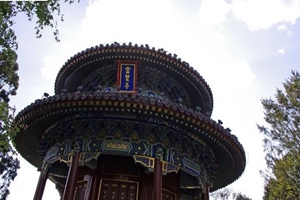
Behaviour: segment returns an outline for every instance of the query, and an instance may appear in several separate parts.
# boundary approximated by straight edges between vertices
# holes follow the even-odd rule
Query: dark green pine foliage
[[[283,90],[277,89],[274,99],[263,99],[262,104],[264,109],[265,119],[269,127],[257,125],[259,129],[264,135],[264,148],[266,155],[265,157],[267,165],[267,169],[262,173],[265,179],[264,194],[263,200],[283,200],[281,199],[289,200],[300,199],[300,73],[293,70],[291,75],[283,84]]]
[[[59,41],[59,36],[57,19],[63,21],[63,15],[60,11],[61,3],[73,3],[74,0],[66,0],[62,1],[58,0],[48,0],[46,1],[0,1],[0,199],[5,200],[9,193],[9,187],[10,183],[17,175],[17,171],[20,166],[16,151],[14,150],[12,142],[17,130],[13,125],[14,108],[9,105],[10,96],[15,95],[19,85],[18,67],[17,58],[17,52],[18,46],[17,37],[13,27],[15,23],[14,18],[20,13],[24,13],[30,21],[34,20],[36,25],[35,28],[37,38],[41,38],[43,29],[47,27],[52,28],[54,37],[56,41]]]

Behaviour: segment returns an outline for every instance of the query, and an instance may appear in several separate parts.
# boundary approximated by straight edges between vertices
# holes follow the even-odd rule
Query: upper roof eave
[[[199,87],[203,91],[201,94],[205,95],[205,108],[206,112],[209,112],[210,117],[213,109],[213,95],[211,90],[209,86],[203,77],[192,67],[186,62],[177,57],[177,55],[175,54],[168,53],[162,49],[151,48],[147,45],[140,45],[122,44],[114,43],[112,44],[100,45],[93,47],[87,49],[78,53],[69,59],[62,67],[58,73],[55,83],[55,94],[58,94],[64,87],[65,81],[74,73],[79,70],[80,65],[84,64],[85,65],[93,59],[97,59],[104,58],[100,61],[103,62],[113,63],[117,59],[122,59],[126,53],[126,55],[136,55],[136,57],[143,58],[142,62],[148,62],[149,58],[154,61],[156,65],[159,65],[159,62],[163,62],[175,69],[185,76]],[[166,71],[172,72],[172,70],[165,68]],[[85,70],[84,73],[88,73]],[[81,69],[81,73],[83,72]]]

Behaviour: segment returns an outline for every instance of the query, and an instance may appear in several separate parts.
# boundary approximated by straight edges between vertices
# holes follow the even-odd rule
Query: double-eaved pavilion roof
[[[88,49],[77,54],[68,60],[58,73],[55,85],[55,95],[41,99],[38,99],[33,103],[21,111],[16,117],[15,121],[21,128],[15,139],[16,147],[20,154],[28,161],[36,167],[41,168],[44,157],[39,154],[39,146],[41,142],[43,134],[47,128],[57,121],[65,117],[79,113],[85,112],[96,113],[107,113],[112,112],[121,114],[132,113],[137,113],[145,118],[150,115],[154,115],[165,120],[171,120],[177,126],[185,130],[189,137],[194,138],[199,138],[207,144],[211,149],[215,157],[215,166],[211,166],[215,172],[211,178],[212,186],[211,191],[213,191],[226,186],[240,177],[244,170],[246,162],[244,149],[235,136],[231,134],[229,129],[225,129],[222,125],[216,122],[210,118],[213,106],[213,99],[211,91],[208,85],[198,72],[197,72],[185,62],[181,61],[176,55],[171,55],[160,49],[156,50],[147,46],[143,46],[120,44],[115,43],[110,45],[101,45]],[[88,75],[100,67],[110,64],[114,64],[116,60],[136,60],[141,62],[141,66],[146,65],[150,65],[162,71],[180,82],[185,88],[191,99],[191,106],[180,105],[180,102],[164,101],[137,95],[123,95],[121,94],[113,95],[109,93],[92,91],[90,92],[84,91],[80,92],[77,88],[85,78]],[[61,93],[64,88],[68,92]],[[201,111],[197,108],[200,107]]]

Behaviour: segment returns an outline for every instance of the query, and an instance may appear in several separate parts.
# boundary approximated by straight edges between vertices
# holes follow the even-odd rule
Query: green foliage
[[[289,200],[300,199],[300,162],[299,164],[300,158],[300,153],[296,159],[293,154],[287,154],[281,159],[277,160],[273,169],[274,176],[267,179],[267,184],[266,182],[265,189],[264,200],[275,200],[284,199]]]
[[[16,153],[11,149],[7,150],[9,151],[1,151],[0,154],[0,176],[1,180],[0,189],[0,199],[6,199],[10,192],[9,189],[10,184],[12,180],[14,180],[17,175],[17,171],[20,167],[20,165],[19,161],[16,156]]]
[[[18,82],[19,78],[17,73],[18,67],[18,65],[16,61],[17,60],[17,56],[16,51],[11,49],[12,48],[2,48],[2,50],[0,56],[0,88],[1,90],[0,95],[0,99],[1,99],[6,102],[9,102],[9,95],[15,95],[18,87]]]
[[[9,106],[10,95],[15,95],[19,85],[18,67],[17,58],[17,52],[18,46],[17,37],[13,27],[15,23],[14,18],[20,13],[24,13],[27,17],[29,21],[35,20],[35,29],[37,38],[42,37],[42,31],[47,27],[52,28],[54,37],[56,41],[59,41],[59,36],[57,19],[63,21],[63,16],[60,10],[61,2],[73,4],[74,0],[67,0],[63,1],[57,0],[49,0],[45,1],[0,1],[0,181],[0,199],[5,199],[9,193],[9,186],[11,181],[16,177],[19,166],[19,162],[16,156],[17,155],[12,146],[12,142],[17,130],[12,124],[14,109]]]
[[[0,187],[0,199],[6,199],[9,193],[8,189],[11,182],[17,175],[17,171],[20,167],[18,158],[17,160],[15,149],[14,151],[11,140],[16,134],[18,130],[16,126],[13,125],[14,113],[15,109],[9,107],[7,102],[2,101],[0,104],[0,180],[1,178]]]
[[[258,125],[259,130],[264,134],[264,149],[266,153],[265,157],[267,165],[267,170],[263,173],[265,180],[265,191],[264,198],[265,200],[290,199],[299,199],[300,195],[300,177],[299,173],[300,167],[300,74],[293,70],[291,77],[283,84],[284,90],[277,89],[275,96],[275,100],[271,99],[263,99],[262,102],[265,112],[265,120],[268,124],[269,128]]]
[[[56,41],[59,41],[59,35],[57,18],[63,22],[63,16],[60,10],[60,0],[49,0],[47,1],[0,1],[0,89],[2,90],[0,98],[5,101],[9,101],[9,95],[15,95],[18,88],[18,82],[19,78],[17,72],[18,68],[17,59],[17,55],[16,51],[18,48],[17,36],[13,28],[14,23],[15,25],[14,19],[18,13],[24,13],[27,17],[29,21],[36,20],[35,23],[36,36],[39,38],[42,37],[42,31],[47,27],[53,28],[53,34]],[[63,2],[73,3],[75,0],[66,0]]]

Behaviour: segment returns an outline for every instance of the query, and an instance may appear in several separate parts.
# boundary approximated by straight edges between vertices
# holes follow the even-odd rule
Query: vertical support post
[[[91,182],[90,187],[90,191],[88,195],[88,199],[97,199],[98,195],[99,186],[97,185],[98,183],[98,179],[97,174],[95,171],[91,174],[93,174],[91,179],[90,180]]]
[[[154,181],[153,192],[154,197],[153,199],[157,200],[161,200],[162,198],[162,163],[159,156],[155,158],[154,169]]]
[[[48,173],[46,172],[45,171],[44,166],[41,171],[40,175],[36,189],[35,194],[33,200],[42,200],[42,198],[44,191],[46,183],[48,177]]]
[[[208,183],[205,183],[204,188],[204,193],[202,194],[202,198],[201,199],[205,200],[209,200],[209,187]]]
[[[161,200],[162,198],[162,166],[162,161],[161,163],[163,156],[163,149],[161,148],[157,148],[155,154],[154,168],[153,189],[153,199],[157,200]]]
[[[79,157],[80,152],[78,151],[77,151],[73,153],[75,154],[73,155],[72,156],[67,179],[66,184],[65,186],[63,195],[62,200],[73,200],[74,198],[76,186],[77,174],[78,169]]]
[[[143,178],[142,176],[143,182],[142,195],[143,196],[139,197],[139,199],[148,200],[153,200],[153,187],[154,183],[153,181],[154,177],[153,174],[148,174],[143,171]]]

